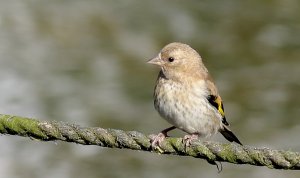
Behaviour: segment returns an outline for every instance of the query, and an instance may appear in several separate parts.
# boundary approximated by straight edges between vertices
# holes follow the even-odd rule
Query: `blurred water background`
[[[86,126],[95,126],[128,130],[136,130],[147,134],[156,133],[169,125],[159,117],[153,107],[152,94],[158,70],[153,66],[147,65],[146,61],[157,54],[160,49],[169,42],[178,41],[187,43],[199,51],[216,82],[224,101],[227,117],[233,130],[244,144],[261,147],[265,146],[270,148],[300,151],[299,137],[300,133],[300,77],[300,2],[296,0],[278,1],[257,0],[240,1],[236,0],[222,1],[163,1],[155,0],[151,1],[133,0],[123,1],[93,0],[81,1],[42,1],[1,0],[0,8],[0,113],[24,116],[47,120],[59,120]],[[126,150],[110,149],[93,146],[84,146],[59,142],[44,143],[14,136],[0,136],[0,167],[1,177],[10,178],[71,178],[130,177],[160,178],[169,177],[175,178],[186,177],[242,177],[246,178],[259,177],[271,178],[276,177],[300,177],[297,171],[281,171],[245,165],[236,165],[223,163],[224,170],[221,174],[217,174],[217,169],[203,160],[185,157],[157,155],[149,153]],[[180,137],[185,133],[178,131],[171,134]],[[215,136],[214,140],[226,142],[221,136]]]

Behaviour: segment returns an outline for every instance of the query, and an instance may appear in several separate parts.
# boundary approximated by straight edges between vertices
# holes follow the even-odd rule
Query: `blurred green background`
[[[170,42],[177,41],[188,43],[200,53],[217,84],[224,101],[226,113],[232,129],[244,144],[261,147],[299,151],[300,122],[298,118],[300,114],[300,2],[296,0],[276,1],[261,0],[243,1],[234,0],[224,1],[172,1],[146,0],[110,1],[106,0],[96,1],[89,0],[85,1],[41,1],[1,0],[0,8],[0,113],[17,115],[47,120],[59,120],[82,125],[140,131],[147,134],[156,133],[169,125],[159,117],[153,107],[152,94],[158,70],[153,66],[146,64],[147,60],[155,56],[163,46]],[[74,178],[127,177],[139,178],[166,177],[178,178],[183,177],[242,177],[246,178],[259,177],[271,178],[276,177],[300,177],[297,171],[285,171],[271,170],[267,168],[223,163],[223,172],[219,175],[216,168],[203,160],[186,157],[158,155],[149,153],[126,150],[110,149],[93,146],[84,146],[59,142],[44,143],[14,136],[1,136],[0,141],[0,167],[1,177],[10,178],[63,178],[70,177]],[[223,142],[228,142],[219,135],[212,139]],[[185,134],[179,131],[170,133],[174,136],[181,136]]]

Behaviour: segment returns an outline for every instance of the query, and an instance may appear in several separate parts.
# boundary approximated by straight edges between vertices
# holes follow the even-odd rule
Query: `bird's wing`
[[[207,99],[212,106],[216,108],[221,115],[222,117],[222,123],[227,126],[230,124],[227,121],[225,116],[223,104],[220,96],[212,95],[208,95]]]

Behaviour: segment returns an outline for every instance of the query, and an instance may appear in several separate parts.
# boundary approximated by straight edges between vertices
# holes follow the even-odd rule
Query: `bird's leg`
[[[192,134],[188,135],[185,135],[183,139],[183,141],[185,145],[185,147],[186,147],[190,146],[192,141],[198,139],[199,135],[197,134]]]
[[[174,126],[171,127],[167,128],[163,130],[158,134],[152,137],[154,138],[151,138],[151,145],[154,149],[157,145],[158,147],[162,141],[167,137],[168,137],[167,133],[172,130],[177,128]]]

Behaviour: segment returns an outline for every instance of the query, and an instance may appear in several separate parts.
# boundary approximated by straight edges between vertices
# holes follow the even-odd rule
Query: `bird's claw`
[[[183,142],[185,146],[185,148],[189,147],[191,145],[192,141],[197,140],[199,136],[196,134],[193,134],[189,135],[185,135],[183,139]]]
[[[159,147],[161,142],[165,140],[164,139],[168,136],[166,134],[161,132],[162,133],[156,134],[158,135],[153,135],[151,139],[151,146],[152,148],[156,148]]]

